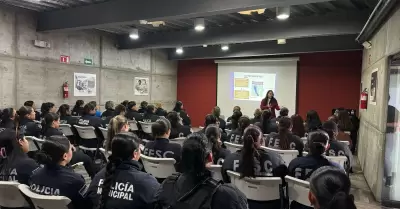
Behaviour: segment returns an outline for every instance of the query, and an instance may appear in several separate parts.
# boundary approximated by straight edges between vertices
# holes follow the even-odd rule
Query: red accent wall
[[[298,63],[297,100],[297,112],[304,117],[308,110],[314,109],[320,114],[321,120],[326,120],[331,113],[331,108],[340,107],[358,109],[361,77],[362,51],[351,51],[349,52],[327,52],[304,54],[297,55],[301,58]],[[193,126],[203,125],[205,115],[210,113],[212,108],[216,105],[217,81],[217,66],[213,60],[187,60],[178,62],[178,90],[177,95],[178,99],[184,103],[184,106],[191,118]]]

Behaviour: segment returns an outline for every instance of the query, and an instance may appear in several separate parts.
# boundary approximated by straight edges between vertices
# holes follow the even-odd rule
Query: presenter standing
[[[272,90],[269,90],[266,95],[266,96],[261,102],[260,106],[261,110],[265,110],[268,109],[270,110],[272,114],[271,115],[272,117],[270,118],[276,118],[275,110],[280,110],[280,108],[277,101],[274,97],[274,94]]]

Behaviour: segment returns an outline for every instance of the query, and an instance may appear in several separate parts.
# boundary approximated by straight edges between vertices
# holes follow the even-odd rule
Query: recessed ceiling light
[[[221,46],[221,50],[225,51],[229,50],[229,45],[225,44],[224,44],[222,45]]]
[[[177,49],[176,47],[176,53],[178,54],[182,54],[183,52],[183,48],[182,47],[178,47]]]
[[[277,19],[282,20],[288,19],[290,16],[290,7],[277,7],[276,10],[276,15]]]
[[[134,28],[136,29],[132,29],[129,35],[130,38],[135,40],[139,39],[139,34],[138,29]]]
[[[203,45],[203,47],[207,47],[207,45]]]
[[[197,31],[203,31],[205,28],[205,22],[204,18],[196,18],[194,24],[196,32]]]
[[[277,42],[277,44],[286,44],[286,39],[278,39]]]

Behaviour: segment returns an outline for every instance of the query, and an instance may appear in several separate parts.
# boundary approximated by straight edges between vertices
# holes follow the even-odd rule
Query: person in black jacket
[[[70,106],[67,104],[62,104],[59,108],[57,112],[60,116],[60,124],[68,124],[72,126],[72,125],[76,124],[79,119],[78,117],[72,117],[70,111]]]
[[[126,113],[126,107],[121,104],[120,104],[115,107],[114,115],[110,116],[106,117],[108,118],[103,119],[103,124],[102,126],[106,128],[109,128],[109,124],[112,119],[113,118],[120,115],[121,117],[122,115],[125,119]]]
[[[242,116],[238,121],[238,128],[232,131],[228,136],[228,138],[229,142],[237,144],[243,144],[243,140],[242,137],[244,133],[244,131],[250,124],[250,119],[246,116]]]
[[[226,127],[230,130],[234,130],[238,128],[238,122],[240,118],[241,116],[242,118],[242,112],[240,111],[235,111],[231,117],[230,118],[230,123],[228,123]]]
[[[170,176],[165,180],[156,196],[156,209],[167,208],[174,208],[179,198],[186,194],[190,194],[187,199],[178,204],[184,206],[181,208],[200,208],[223,209],[246,209],[248,208],[246,196],[234,186],[230,184],[224,184],[215,180],[211,177],[211,173],[206,167],[212,162],[211,153],[211,148],[212,146],[204,135],[200,133],[193,133],[187,137],[183,144],[182,155],[182,174]],[[208,184],[210,187],[203,186]]]
[[[29,142],[22,136],[18,137],[16,131],[13,129],[8,129],[0,128],[0,149],[2,150],[0,156],[0,181],[17,181],[22,184],[28,184],[29,177],[32,175],[33,170],[34,170],[40,166],[32,159],[28,157],[26,153],[29,151]]]
[[[84,197],[86,188],[85,181],[82,175],[75,173],[72,169],[67,166],[71,159],[73,154],[71,145],[65,137],[61,136],[53,136],[44,142],[41,149],[37,154],[37,158],[40,164],[45,166],[34,171],[29,182],[30,189],[34,192],[42,195],[61,196],[65,196],[69,198],[74,208],[88,208],[87,200]]]
[[[180,137],[185,137],[191,133],[192,133],[191,129],[189,126],[185,126],[181,124],[182,119],[179,117],[178,113],[174,112],[170,112],[169,114],[168,112],[167,119],[170,121],[171,125],[171,132],[169,138],[172,139]]]
[[[297,136],[292,134],[290,130],[291,130],[292,125],[291,123],[291,119],[287,117],[282,117],[279,121],[278,130],[279,128],[278,133],[272,133],[268,135],[266,141],[265,145],[271,148],[285,150],[296,150],[300,153],[299,154],[298,156],[302,156],[302,153],[304,149],[304,144],[302,140]]]
[[[138,112],[143,114],[146,113],[147,109],[148,102],[144,101],[142,101],[140,105],[140,110],[139,108]]]
[[[143,120],[143,115],[137,111],[139,110],[138,109],[136,105],[136,102],[132,101],[128,103],[127,107],[126,118],[129,120],[134,120],[138,122]]]
[[[25,105],[23,106],[32,107],[36,114],[36,116],[35,120],[37,121],[41,121],[41,113],[37,111],[36,110],[36,103],[35,105],[34,101],[29,101],[31,100],[27,101],[23,104]]]
[[[127,118],[122,115],[117,115],[111,119],[109,124],[107,134],[104,145],[106,151],[111,151],[111,149],[112,139],[119,133],[124,132],[128,132],[129,130],[129,126]]]
[[[209,125],[214,125],[212,124],[219,126],[219,121],[214,115],[210,114],[208,114],[205,119],[204,127],[203,129],[198,132],[200,132],[204,134],[206,129]],[[221,138],[222,142],[228,141],[228,137],[226,133],[223,132],[223,130],[219,130],[221,131]]]
[[[37,123],[33,120],[36,118],[36,114],[34,110],[30,107],[27,107],[23,106],[18,110],[19,118],[19,133],[26,136],[33,136],[39,138],[41,137],[42,133],[42,127],[40,123]]]
[[[257,108],[254,113],[254,118],[251,119],[251,124],[261,123],[262,119],[262,113],[261,109]]]
[[[14,129],[14,130],[16,129],[15,124],[16,114],[16,110],[13,108],[7,108],[5,109],[4,109],[0,115],[1,115],[0,120],[0,128]]]
[[[152,124],[152,133],[154,136],[155,140],[150,142],[146,143],[143,154],[150,157],[163,158],[174,158],[176,161],[175,168],[179,171],[179,165],[181,158],[181,145],[176,143],[169,142],[169,137],[171,129],[171,125],[169,121],[165,118],[161,118]]]
[[[182,119],[183,125],[190,126],[191,126],[191,120],[189,116],[185,111],[183,105],[184,104],[180,101],[177,101],[173,110],[174,111],[178,113],[179,113],[179,115]]]
[[[84,107],[84,101],[82,100],[77,100],[75,106],[73,107],[71,115],[74,116],[82,116],[84,111],[83,105]]]
[[[256,123],[255,125],[259,127],[263,132],[263,134],[269,134],[273,132],[278,132],[278,130],[276,118],[272,118],[272,114],[270,110],[264,110],[262,113],[262,118],[261,122]]]
[[[103,112],[101,116],[102,119],[104,119],[110,116],[113,116],[114,114],[114,103],[111,101],[107,101],[105,105],[106,111]]]
[[[279,113],[279,116],[277,118],[279,119],[284,117],[288,117],[289,111],[289,109],[285,107],[282,107]]]
[[[54,103],[48,102],[44,102],[46,103],[42,103],[41,110],[41,120],[42,122],[46,114],[51,112],[52,113],[56,113],[57,110]]]
[[[129,209],[134,208],[149,209],[153,209],[153,203],[156,193],[159,189],[160,185],[154,177],[147,173],[142,172],[140,163],[138,161],[140,157],[139,140],[133,133],[119,133],[112,139],[112,154],[109,158],[106,168],[104,168],[95,176],[88,189],[87,196],[91,201],[94,206],[89,208],[103,209],[110,208]]]
[[[239,112],[241,112],[241,110],[240,106],[234,106],[233,109],[232,113],[234,113],[238,111]],[[232,116],[230,116],[227,118],[227,122],[231,122],[232,118]]]
[[[212,146],[212,151],[213,163],[215,164],[222,165],[222,162],[223,164],[225,158],[231,153],[229,150],[222,147],[221,134],[221,129],[216,125],[210,125],[206,127],[205,134],[209,142]]]
[[[143,122],[148,123],[152,123],[156,121],[160,118],[159,116],[155,114],[155,107],[152,105],[148,105],[147,108],[147,110],[143,117]]]
[[[44,124],[42,128],[43,137],[46,139],[50,137],[55,135],[59,135],[64,136],[64,134],[59,130],[60,120],[60,116],[54,113],[48,113],[44,118]]]
[[[162,108],[162,104],[161,103],[157,103],[155,104],[156,106],[156,110],[155,114],[159,116],[163,116],[166,117],[167,115],[167,111]]]
[[[212,111],[212,114],[217,118],[219,122],[219,126],[222,130],[224,133],[226,128],[226,124],[225,120],[224,120],[221,118],[220,117],[221,111],[219,107],[217,106],[215,106]]]
[[[77,125],[82,126],[92,126],[96,128],[101,127],[102,127],[103,122],[102,122],[101,118],[95,116],[96,112],[96,108],[93,104],[89,103],[85,105],[84,108],[83,116],[78,120]]]
[[[306,133],[307,133],[320,129],[322,125],[319,115],[315,110],[311,110],[307,112],[305,124]]]

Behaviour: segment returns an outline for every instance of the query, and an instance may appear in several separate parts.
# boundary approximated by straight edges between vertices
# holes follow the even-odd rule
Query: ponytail
[[[103,185],[100,187],[102,188],[98,206],[97,209],[104,209],[107,201],[109,198],[109,193],[111,189],[112,182],[114,181],[114,174],[115,172],[117,167],[122,163],[122,159],[119,158],[115,158],[111,155],[109,158],[109,162],[107,163],[106,168],[105,176]]]
[[[210,141],[212,145],[212,150],[213,154],[217,152],[221,149],[221,146],[218,139],[221,137],[221,133],[220,129],[217,125],[213,124],[206,127],[205,134],[208,139],[209,143]]]
[[[280,149],[284,150],[288,150],[290,149],[289,136],[290,132],[289,130],[291,126],[291,119],[286,117],[279,119],[278,131],[280,143],[279,142]]]
[[[241,133],[242,136],[244,133],[244,131],[251,123],[250,119],[246,116],[243,116],[239,118],[238,123],[238,127]]]
[[[116,134],[120,133],[123,126],[127,124],[128,123],[127,119],[123,116],[121,115],[117,115],[111,119],[108,127],[107,136],[105,143],[105,148],[107,151],[111,150],[111,146],[112,140],[115,136]]]
[[[50,138],[43,143],[40,151],[36,154],[37,160],[39,163],[48,166],[54,166],[59,164],[59,162],[63,161],[63,158],[64,154],[69,152],[71,146],[69,140],[64,136],[51,136]]]
[[[249,177],[254,177],[256,176],[255,172],[256,162],[256,158],[259,162],[260,155],[257,149],[258,149],[257,144],[258,140],[262,134],[260,129],[258,127],[251,125],[246,129],[244,134],[243,137],[244,142],[241,155],[242,157],[239,165],[240,171],[240,178]]]
[[[356,209],[356,207],[354,203],[354,196],[351,194],[347,194],[344,192],[343,191],[339,191],[334,195],[332,199],[327,205],[326,209],[339,209],[337,208],[344,209]]]

